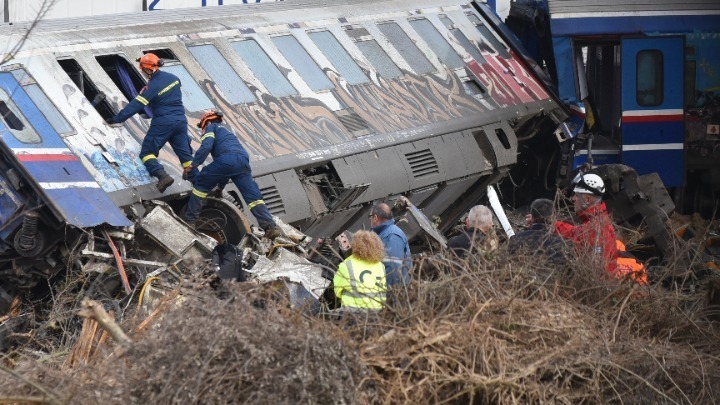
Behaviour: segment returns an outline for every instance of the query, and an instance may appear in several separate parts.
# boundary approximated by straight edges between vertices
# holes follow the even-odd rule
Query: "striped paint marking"
[[[41,182],[37,184],[39,184],[43,189],[48,190],[60,189],[75,188],[90,188],[99,189],[100,187],[98,183],[94,182]]]
[[[667,143],[665,144],[649,144],[627,145],[623,145],[623,151],[639,151],[662,150],[684,150],[684,143]]]
[[[14,148],[13,151],[18,159],[23,162],[52,161],[78,161],[78,159],[68,148]]]
[[[684,120],[684,113],[682,109],[668,109],[664,110],[646,110],[624,111],[622,117],[623,123],[646,122],[679,122]]]

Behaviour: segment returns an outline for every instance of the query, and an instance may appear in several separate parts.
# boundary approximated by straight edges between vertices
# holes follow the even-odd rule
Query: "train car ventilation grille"
[[[336,112],[336,116],[341,123],[342,123],[346,130],[356,137],[370,134],[373,132],[367,121],[358,114],[349,109],[347,110],[341,110]]]
[[[280,215],[285,214],[285,208],[283,202],[279,193],[275,186],[271,186],[266,188],[262,188],[261,192],[263,196],[263,199],[267,207],[271,214],[276,215]]]
[[[420,178],[436,174],[439,174],[439,168],[437,162],[429,149],[404,154],[411,168],[414,179]]]

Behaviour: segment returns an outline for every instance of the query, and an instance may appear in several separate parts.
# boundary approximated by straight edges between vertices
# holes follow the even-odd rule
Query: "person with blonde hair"
[[[387,287],[386,283],[385,268],[382,262],[384,255],[384,247],[378,235],[369,231],[358,231],[353,236],[351,244],[352,254],[339,265],[333,280],[335,296],[340,300],[342,308],[349,309],[381,309],[386,301],[386,293]]]

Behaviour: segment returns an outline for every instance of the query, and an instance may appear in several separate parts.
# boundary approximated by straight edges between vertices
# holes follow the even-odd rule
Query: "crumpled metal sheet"
[[[175,256],[180,257],[187,256],[193,247],[198,247],[204,254],[209,255],[217,244],[215,240],[202,234],[197,233],[192,230],[174,215],[166,210],[161,205],[156,207],[140,221],[140,227],[154,240]]]
[[[264,256],[259,256],[254,266],[246,271],[260,282],[268,282],[284,278],[290,281],[302,284],[317,300],[329,285],[330,281],[322,277],[322,267],[294,254],[288,250],[280,247],[274,260],[269,259]]]

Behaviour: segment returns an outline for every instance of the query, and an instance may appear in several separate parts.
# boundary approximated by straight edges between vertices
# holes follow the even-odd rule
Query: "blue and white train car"
[[[639,174],[657,172],[674,195],[676,206],[684,211],[714,214],[720,194],[720,2],[709,0],[677,1],[673,0],[640,1],[610,0],[549,0],[541,8],[548,8],[560,98],[570,105],[578,121],[584,120],[586,131],[577,138],[574,162],[577,167],[592,156],[593,164],[622,163],[635,168]]]
[[[181,169],[169,147],[158,156],[177,182],[161,196],[137,155],[150,121],[139,115],[118,126],[105,123],[146,85],[133,60],[150,51],[165,59],[163,69],[180,77],[189,123],[188,135],[196,148],[200,138],[195,124],[206,110],[217,107],[250,153],[253,172],[271,213],[316,238],[367,226],[367,213],[374,200],[404,195],[429,216],[437,215],[447,229],[517,162],[520,146],[535,143],[557,148],[552,132],[566,117],[565,108],[554,99],[514,47],[499,35],[488,9],[466,0],[373,1],[347,0],[331,2],[314,0],[213,8],[174,10],[39,22],[25,39],[30,24],[0,25],[0,42],[19,48],[4,56],[0,69],[0,145],[2,149],[0,181],[0,278],[68,262],[62,255],[73,249],[68,232],[101,225],[125,228],[143,216],[143,201],[163,198],[180,212],[192,185],[180,181]],[[239,193],[230,184],[225,190],[240,203]]]

